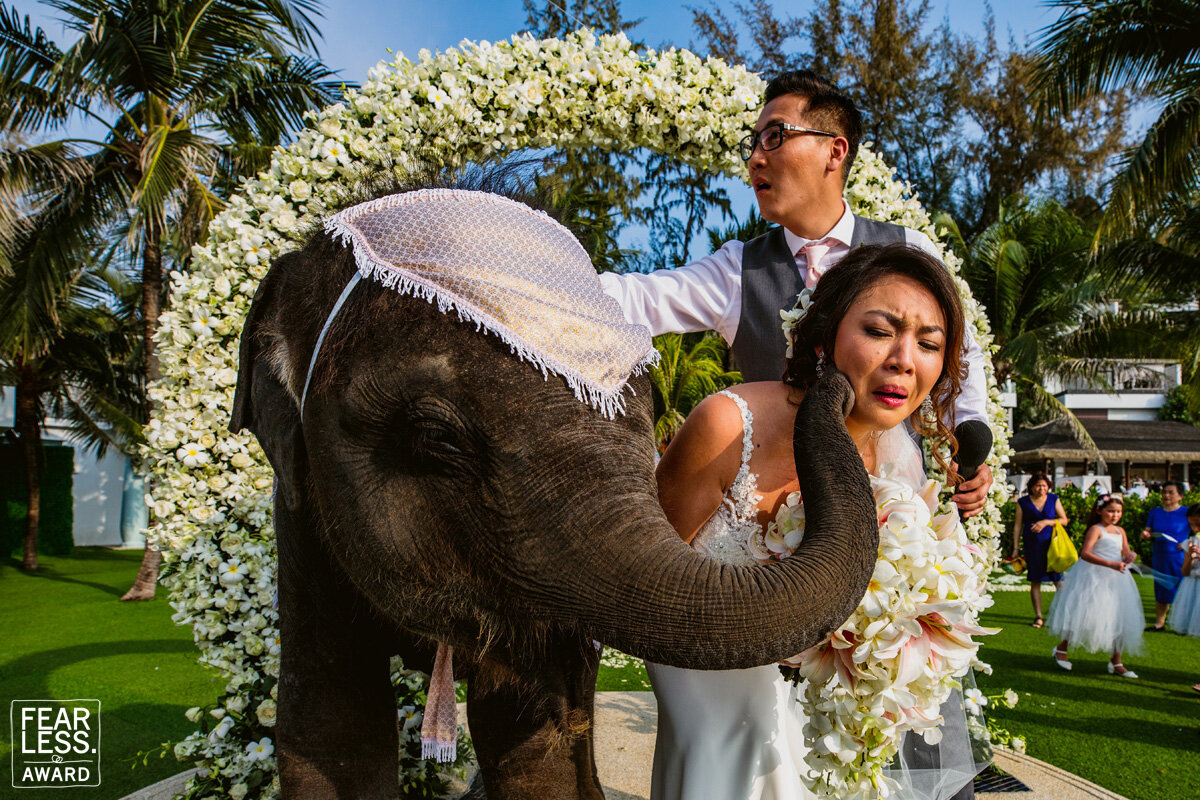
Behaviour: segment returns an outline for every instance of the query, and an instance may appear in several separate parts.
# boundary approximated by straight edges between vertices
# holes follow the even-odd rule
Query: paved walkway
[[[604,786],[607,800],[648,800],[650,771],[656,727],[657,711],[654,696],[649,692],[603,692],[596,695],[596,742],[598,771]],[[1126,800],[1119,795],[1036,759],[1000,749],[996,756],[996,764],[1030,788],[1031,792],[1009,793],[982,793],[976,796],[981,800]],[[125,800],[168,800],[181,789],[190,772],[186,772],[128,796]],[[460,719],[466,718],[460,708]]]
[[[607,800],[647,800],[649,796],[649,778],[656,726],[657,711],[654,696],[649,692],[606,692],[597,694],[596,706],[597,726],[597,762],[599,774],[605,787]],[[1057,768],[1027,756],[1001,750],[997,751],[996,764],[1028,786],[1033,791],[1016,793],[982,793],[976,796],[981,800],[1125,800],[1121,796]]]

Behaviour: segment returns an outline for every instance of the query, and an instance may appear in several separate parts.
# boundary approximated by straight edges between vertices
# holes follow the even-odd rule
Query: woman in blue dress
[[[1058,496],[1051,492],[1051,482],[1047,473],[1038,471],[1031,475],[1026,484],[1026,495],[1018,499],[1013,535],[1012,559],[1018,557],[1019,545],[1023,547],[1026,564],[1026,573],[1031,585],[1031,600],[1035,616],[1032,627],[1041,628],[1044,623],[1042,607],[1042,582],[1052,581],[1057,589],[1061,587],[1062,574],[1047,571],[1047,557],[1055,522],[1065,525],[1069,522]]]
[[[1161,632],[1165,630],[1165,621],[1182,577],[1182,567],[1185,555],[1185,545],[1191,533],[1187,519],[1188,509],[1182,505],[1182,485],[1174,481],[1167,481],[1161,488],[1162,506],[1153,508],[1148,513],[1146,526],[1142,534],[1143,539],[1153,538],[1152,566],[1155,584],[1155,623],[1145,629],[1152,632]]]

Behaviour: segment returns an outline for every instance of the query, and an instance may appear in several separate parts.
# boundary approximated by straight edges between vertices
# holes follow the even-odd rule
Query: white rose
[[[268,699],[262,702],[256,709],[256,715],[260,724],[270,727],[276,725],[277,709],[275,701]]]
[[[300,202],[307,200],[311,195],[311,186],[308,182],[301,179],[297,179],[289,183],[288,190],[293,199]]]

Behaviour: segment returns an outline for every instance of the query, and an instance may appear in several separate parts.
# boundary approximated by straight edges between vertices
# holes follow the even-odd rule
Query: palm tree
[[[1109,202],[1095,241],[1125,236],[1140,228],[1155,229],[1161,209],[1173,202],[1191,197],[1193,204],[1200,189],[1200,0],[1059,0],[1053,4],[1063,9],[1060,18],[1046,30],[1039,43],[1039,58],[1031,83],[1045,113],[1065,113],[1098,93],[1128,87],[1163,107],[1141,142],[1126,151],[1111,182]]]
[[[1164,210],[1157,230],[1151,234],[1143,233],[1119,241],[1102,251],[1104,260],[1125,285],[1158,297],[1168,317],[1180,333],[1174,354],[1182,362],[1184,379],[1174,397],[1184,402],[1192,415],[1200,417],[1200,313],[1197,309],[1197,301],[1200,297],[1200,201],[1173,203]]]
[[[1017,195],[1001,202],[997,220],[968,245],[964,243],[953,220],[941,214],[934,223],[950,232],[951,245],[965,261],[962,272],[976,300],[984,305],[996,348],[991,358],[998,384],[1012,380],[1037,409],[1069,418],[1080,440],[1098,458],[1096,447],[1072,413],[1044,386],[1048,378],[1055,377],[1062,383],[1082,381],[1109,389],[1104,373],[1112,358],[1162,355],[1173,340],[1169,322],[1161,312],[1148,307],[1143,292],[1117,279],[1112,269],[1088,257],[1092,236],[1077,217],[1053,201],[1030,202]]]
[[[669,333],[654,337],[654,344],[659,353],[660,363],[650,369],[655,405],[655,438],[661,453],[677,432],[692,409],[708,395],[742,381],[740,372],[726,370],[724,363],[727,347],[723,339],[715,334],[681,334]]]
[[[55,222],[65,210],[54,205],[38,215],[2,253],[5,274],[0,279],[0,382],[16,387],[14,427],[24,466],[28,499],[22,569],[37,569],[37,541],[40,512],[41,432],[48,415],[68,422],[75,439],[101,455],[112,445],[124,450],[139,437],[138,408],[142,394],[134,354],[138,340],[137,329],[107,307],[108,294],[122,279],[102,265],[93,265],[85,254],[72,253],[70,247],[82,244],[56,229]]]
[[[756,207],[751,206],[744,219],[736,219],[724,228],[706,228],[710,248],[710,252],[716,252],[727,242],[735,240],[745,242],[767,233],[775,226],[762,218]]]
[[[106,232],[127,221],[128,241],[141,263],[142,371],[146,384],[160,377],[153,338],[162,304],[165,261],[184,270],[192,244],[204,240],[207,227],[239,175],[253,174],[266,164],[271,148],[302,123],[304,113],[334,101],[342,86],[319,61],[293,51],[312,51],[317,0],[48,0],[79,40],[63,51],[16,13],[0,5],[0,122],[7,133],[43,135],[80,119],[105,130],[103,139],[68,138],[28,148],[11,148],[0,157],[0,243],[18,235],[25,216],[7,198],[64,194],[75,216],[59,221],[62,228]],[[152,598],[160,556],[149,547],[137,580],[127,599]]]

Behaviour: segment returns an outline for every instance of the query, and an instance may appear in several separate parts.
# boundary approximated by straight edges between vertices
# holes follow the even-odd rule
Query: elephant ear
[[[299,258],[299,253],[290,253],[279,258],[259,285],[243,328],[240,343],[238,380],[229,428],[235,433],[247,428],[256,436],[276,475],[276,499],[292,510],[298,507],[307,465],[296,392],[290,385],[292,353],[278,323],[284,310],[284,292],[288,262]]]

